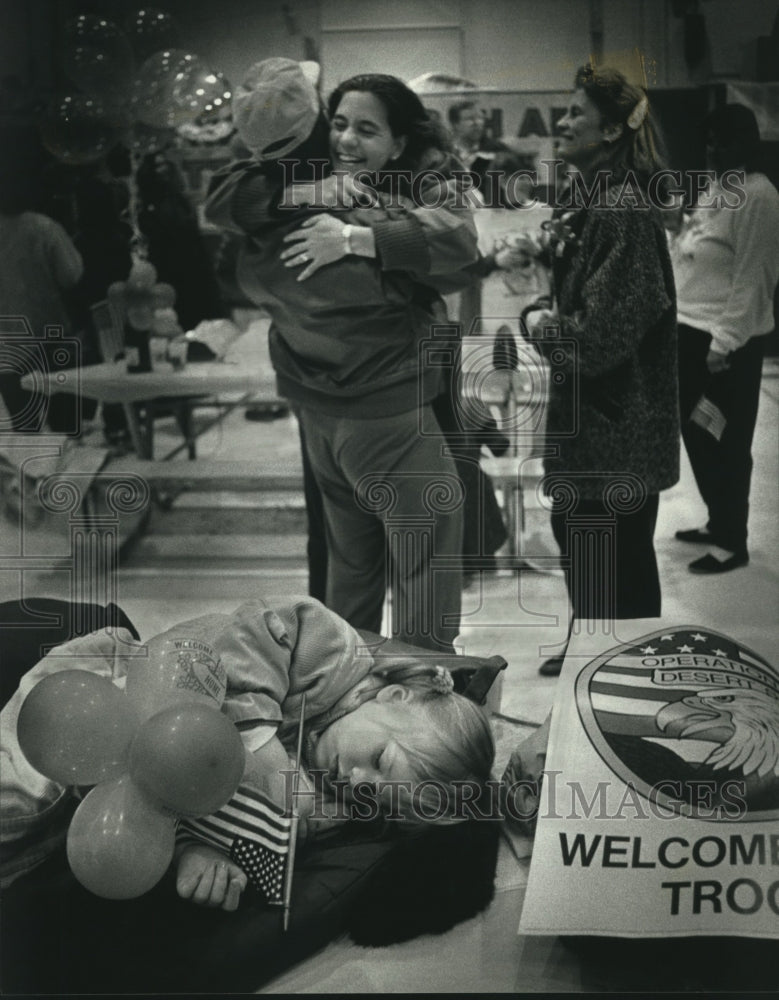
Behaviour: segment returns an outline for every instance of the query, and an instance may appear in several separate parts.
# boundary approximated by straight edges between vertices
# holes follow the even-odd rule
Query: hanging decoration
[[[139,200],[136,178],[138,167],[145,156],[165,150],[180,137],[187,138],[186,129],[213,128],[228,135],[232,130],[230,86],[224,75],[211,69],[199,56],[179,47],[179,28],[170,14],[160,8],[144,7],[130,12],[120,24],[94,13],[80,13],[68,19],[63,26],[60,65],[72,88],[51,98],[40,115],[39,129],[44,147],[65,165],[79,166],[96,163],[120,142],[129,150],[130,160],[128,222],[132,231],[132,260],[143,261],[148,257],[146,243],[138,223]]]
[[[186,120],[186,110],[179,101],[178,94],[192,67],[198,61],[196,56],[181,49],[168,49],[153,54],[141,65],[136,75],[131,100],[132,115],[134,119],[149,126],[160,128],[173,127]]]
[[[46,149],[62,162],[69,165],[81,165],[94,163],[109,152],[120,140],[122,132],[115,117],[98,97],[75,92],[71,92],[54,96],[46,105],[39,119],[39,129],[42,142]]]
[[[134,71],[134,60],[132,48],[126,35],[112,21],[93,15],[83,14],[69,20],[65,23],[61,48],[61,63],[64,72],[71,82],[86,94],[112,105],[123,103],[131,85]]]
[[[136,10],[128,15],[123,22],[124,31],[139,64],[155,52],[173,47],[178,44],[179,31],[178,26],[170,14],[157,8],[145,7]]]

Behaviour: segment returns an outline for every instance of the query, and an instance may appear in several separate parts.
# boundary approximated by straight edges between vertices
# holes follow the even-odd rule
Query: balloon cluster
[[[129,326],[138,331],[148,331],[154,335],[162,337],[173,337],[184,333],[178,322],[174,307],[176,295],[174,287],[167,283],[158,283],[156,269],[149,261],[133,257],[130,272],[126,281],[118,281],[111,284],[108,289],[108,299],[116,305],[119,315],[125,317]]]
[[[245,765],[244,747],[235,725],[219,710],[225,694],[225,672],[207,639],[188,626],[179,626],[147,643],[147,656],[132,657],[124,693],[105,676],[83,669],[69,669],[47,675],[34,686],[21,706],[17,728],[18,743],[31,765],[42,774],[61,785],[92,786],[74,812],[67,834],[67,857],[77,881],[92,892],[108,899],[130,899],[144,894],[161,879],[173,859],[177,818],[206,815],[217,810],[231,798],[241,781]]]
[[[132,153],[142,155],[162,149],[170,143],[174,128],[190,124],[221,120],[230,110],[231,87],[222,74],[212,70],[196,55],[175,47],[178,30],[169,12],[146,7],[129,14],[120,25],[100,15],[83,13],[65,21],[60,49],[62,70],[74,89],[54,96],[43,110],[40,121],[41,139],[48,150],[63,162],[74,165],[94,163],[123,138]]]

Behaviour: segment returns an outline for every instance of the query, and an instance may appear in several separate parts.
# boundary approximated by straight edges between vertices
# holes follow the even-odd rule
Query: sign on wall
[[[557,123],[564,115],[570,95],[567,91],[544,91],[532,92],[468,90],[461,90],[420,95],[425,106],[439,114],[444,123],[448,124],[447,111],[453,104],[466,100],[475,102],[484,112],[489,135],[504,142],[517,152],[534,157],[539,165],[541,161],[554,159],[553,141],[556,134]]]

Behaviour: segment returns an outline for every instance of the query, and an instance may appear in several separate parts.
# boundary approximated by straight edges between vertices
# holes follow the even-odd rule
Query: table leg
[[[139,458],[149,459],[153,457],[151,453],[150,442],[147,442],[146,438],[142,430],[137,410],[135,404],[131,403],[122,403],[122,405],[126,418],[128,428],[134,449]]]
[[[194,460],[196,457],[196,441],[192,431],[192,414],[191,403],[189,399],[184,398],[178,403],[176,415],[179,426],[187,446],[189,460]]]

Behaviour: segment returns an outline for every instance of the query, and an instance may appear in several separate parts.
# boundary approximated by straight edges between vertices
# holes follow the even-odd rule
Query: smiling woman
[[[474,280],[464,270],[478,258],[476,229],[441,128],[433,122],[416,95],[396,77],[371,73],[344,81],[330,97],[330,156],[339,173],[329,175],[328,149],[314,148],[319,123],[326,122],[313,87],[304,129],[296,106],[292,129],[282,106],[289,81],[282,88],[267,62],[252,72],[251,86],[243,87],[237,120],[247,146],[260,150],[261,162],[240,162],[215,177],[206,207],[209,220],[249,235],[238,266],[239,282],[252,301],[266,308],[273,320],[268,342],[280,393],[296,407],[309,474],[309,513],[320,497],[327,552],[326,604],[356,627],[379,633],[387,588],[392,595],[392,634],[415,644],[448,652],[459,629],[462,578],[463,488],[433,405],[448,386],[452,366],[427,360],[431,329],[448,321],[439,289],[453,290]],[[298,147],[285,149],[286,170],[267,151],[274,135],[297,138]],[[405,538],[393,546],[393,521]]]
[[[568,203],[556,210],[551,231],[559,237],[549,258],[555,293],[554,308],[530,315],[530,337],[547,356],[554,354],[556,377],[550,382],[547,439],[559,442],[545,462],[545,490],[552,500],[552,526],[563,555],[571,554],[566,577],[574,618],[622,618],[659,616],[661,608],[660,584],[653,542],[659,492],[675,484],[679,470],[679,423],[675,396],[677,383],[674,279],[661,215],[645,195],[651,176],[663,167],[647,94],[614,69],[589,65],[578,70],[566,113],[559,123],[559,154],[571,168]],[[603,548],[580,544],[569,536],[584,513],[604,524]],[[620,193],[627,180],[644,198],[625,199]],[[548,329],[556,328],[562,339],[548,338]],[[547,667],[559,673],[560,659]]]
[[[385,107],[375,95],[367,92],[352,91],[346,93],[339,102],[331,123],[331,151],[333,167],[353,174],[360,170],[377,171],[401,154],[406,144],[406,136],[395,136],[390,128]]]

